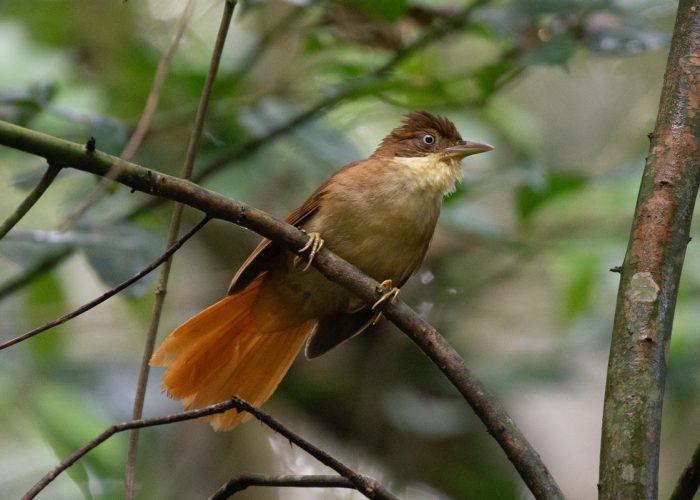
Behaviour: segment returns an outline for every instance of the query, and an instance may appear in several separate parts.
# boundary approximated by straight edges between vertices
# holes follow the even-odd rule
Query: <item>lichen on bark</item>
[[[622,269],[612,337],[604,409],[599,486],[600,498],[656,498],[658,493],[658,468],[660,424],[666,373],[666,355],[670,341],[679,280],[689,236],[690,224],[700,181],[700,55],[700,0],[680,0],[655,129],[650,136],[651,144],[641,185],[627,251]]]

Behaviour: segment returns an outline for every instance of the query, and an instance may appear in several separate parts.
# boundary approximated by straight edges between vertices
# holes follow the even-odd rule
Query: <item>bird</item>
[[[468,156],[493,150],[490,144],[463,140],[454,123],[445,117],[422,111],[413,111],[404,116],[400,126],[390,131],[368,158],[347,164],[338,170],[314,191],[306,201],[284,219],[307,233],[309,241],[299,252],[307,261],[267,239],[262,240],[233,277],[226,296],[173,330],[151,357],[150,366],[166,368],[163,378],[163,391],[170,397],[180,399],[185,409],[199,408],[237,396],[256,407],[261,406],[273,393],[303,346],[306,358],[315,358],[376,324],[382,316],[377,307],[382,302],[395,300],[400,288],[423,262],[434,232],[444,197],[455,190],[456,183],[462,179],[462,160]],[[374,305],[368,304],[339,285],[327,279],[310,264],[321,247],[327,248],[382,284],[386,291]],[[215,431],[230,430],[251,415],[233,410],[204,417]]]

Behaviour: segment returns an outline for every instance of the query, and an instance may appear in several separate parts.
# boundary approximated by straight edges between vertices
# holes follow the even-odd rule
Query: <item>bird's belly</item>
[[[324,206],[303,226],[307,233],[318,232],[324,241],[323,245],[379,282],[390,279],[397,285],[405,281],[414,270],[420,265],[432,236],[439,212],[438,200],[403,200],[396,195],[386,198],[376,198],[359,206],[356,200],[336,200],[332,211]],[[260,297],[264,300],[275,300],[288,311],[287,317],[294,316],[298,322],[339,312],[353,311],[363,307],[365,303],[340,286],[330,281],[313,268],[303,271],[304,263],[294,265],[292,254],[286,252],[269,272],[265,289],[270,290],[269,297]]]
[[[324,246],[354,265],[366,274],[380,282],[389,279],[397,285],[405,281],[422,261],[432,236],[439,212],[439,204],[431,203],[413,205],[389,204],[377,199],[371,210],[358,209],[352,204],[327,217],[320,216],[312,219],[305,228],[307,232],[317,231],[324,240]],[[309,279],[328,293],[332,293],[342,297],[344,308],[356,309],[358,304],[357,299],[350,300],[352,296],[339,286],[327,287],[320,286],[315,280]],[[328,301],[318,298],[325,305]]]
[[[364,233],[353,239],[353,243],[336,248],[330,241],[328,247],[342,257],[379,282],[389,279],[396,283],[400,282],[422,256],[420,239],[401,231],[398,227],[385,226],[380,228],[375,228],[371,233]],[[421,255],[417,255],[420,251]]]
[[[316,229],[325,240],[327,247],[378,281],[390,279],[396,283],[404,281],[421,262],[432,236],[439,213],[439,205],[435,202],[412,199],[404,201],[395,196],[387,199],[373,200],[371,207],[353,211],[352,204],[347,208],[345,217],[334,217],[332,224],[324,223],[322,218]]]

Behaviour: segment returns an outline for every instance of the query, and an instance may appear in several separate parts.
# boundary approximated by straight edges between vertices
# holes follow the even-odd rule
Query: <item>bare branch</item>
[[[89,302],[68,313],[26,333],[4,342],[0,344],[0,351],[33,337],[54,327],[62,324],[90,310],[138,281],[160,266],[164,262],[168,259],[189,239],[205,225],[211,218],[205,215],[203,219],[179,239],[172,244],[161,256],[146,267],[125,281]]]
[[[219,490],[209,497],[209,500],[225,500],[231,497],[235,494],[252,486],[265,487],[290,487],[313,488],[337,488],[356,489],[355,485],[346,478],[338,476],[320,475],[290,475],[274,476],[263,474],[246,473],[235,476],[223,485]]]
[[[627,251],[622,268],[610,351],[604,408],[600,468],[600,498],[657,498],[661,421],[668,351],[681,271],[689,238],[689,232],[700,179],[700,67],[700,2],[696,0],[680,0],[656,123],[642,180]]]
[[[192,174],[207,111],[232,17],[236,4],[235,0],[224,1],[224,7],[216,40],[212,52],[209,68],[200,99],[188,145],[182,170],[182,177],[189,180]],[[149,361],[153,353],[167,288],[172,259],[167,259],[160,273],[156,289],[150,324],[148,329],[140,367],[132,414],[132,419],[139,419],[142,415],[145,396],[150,369]],[[134,496],[135,471],[138,447],[138,429],[130,432],[125,475],[125,500],[132,500]],[[166,246],[171,246],[176,239],[179,231],[184,205],[179,203],[175,205],[171,219]]]
[[[37,277],[52,270],[53,268],[72,254],[73,248],[66,248],[57,251],[49,252],[41,259],[27,268],[20,274],[5,281],[0,287],[0,300],[20,289],[33,281]]]
[[[386,302],[379,307],[387,317],[412,338],[446,375],[472,407],[513,463],[536,498],[562,498],[561,492],[538,455],[497,400],[489,394],[469,370],[462,359],[437,332],[404,303],[398,300],[394,303]],[[307,243],[308,236],[296,227],[286,224],[262,211],[214,193],[196,184],[129,163],[123,170],[118,181],[135,189],[183,203],[203,211],[212,217],[228,221],[255,231],[294,253]],[[98,151],[89,155],[72,143],[14,125],[0,122],[0,144],[65,162],[78,169],[100,175],[107,171],[112,163],[118,159]],[[359,269],[322,247],[313,264],[324,276],[346,288],[369,304],[376,302],[381,296],[377,282],[363,274]]]
[[[28,490],[22,500],[28,500],[34,498],[58,476],[92,450],[117,433],[127,430],[169,424],[198,418],[227,411],[238,406],[234,400],[215,404],[200,409],[187,411],[156,418],[135,420],[112,425],[95,438],[79,448],[57,465]]]
[[[695,450],[688,465],[686,467],[682,473],[672,494],[669,500],[692,500],[700,487],[700,445],[698,445]]]
[[[59,475],[79,460],[85,455],[115,434],[123,431],[169,424],[203,417],[235,409],[239,411],[246,411],[270,428],[283,436],[321,462],[331,468],[350,481],[357,489],[369,498],[397,500],[395,496],[389,492],[374,479],[357,473],[336,459],[287,428],[268,414],[254,407],[238,397],[234,396],[230,400],[205,407],[200,409],[185,411],[161,417],[133,420],[113,425],[104,431],[94,439],[79,448],[50,471],[43,477],[23,496],[23,500],[29,500],[33,498],[44,489]]]
[[[306,13],[312,5],[325,2],[327,0],[312,0],[304,5],[295,5],[291,6],[292,10],[276,23],[271,26],[260,36],[256,42],[242,57],[240,62],[234,72],[232,81],[229,85],[235,85],[256,66],[263,57],[264,53],[273,43],[277,37],[284,36],[288,36],[295,22]]]
[[[62,168],[49,164],[48,168],[39,182],[34,188],[20,204],[17,208],[0,226],[0,240],[23,218],[39,199],[52,183],[61,169]]]
[[[283,436],[321,462],[352,482],[359,491],[369,498],[387,499],[398,500],[396,496],[387,490],[378,482],[372,478],[357,473],[329,454],[290,430],[270,415],[236,396],[231,399],[236,402],[236,408],[251,414],[258,420],[270,428]]]

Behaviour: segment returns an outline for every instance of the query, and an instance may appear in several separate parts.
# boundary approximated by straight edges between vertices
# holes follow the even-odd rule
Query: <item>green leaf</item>
[[[25,300],[26,317],[31,319],[31,326],[35,327],[60,316],[67,310],[65,298],[60,282],[54,273],[46,273],[36,278],[28,288]],[[66,337],[61,335],[62,325],[56,327],[50,332],[36,336],[32,341],[27,344],[33,356],[44,366],[55,360],[57,355],[65,344]]]
[[[546,203],[559,196],[577,191],[586,186],[589,180],[579,173],[569,172],[563,172],[561,173],[551,173],[540,185],[525,185],[520,187],[516,192],[516,206],[519,214],[522,220],[527,220],[540,208]]]
[[[509,241],[510,237],[503,223],[487,211],[467,199],[462,198],[462,202],[449,204],[449,205],[441,216],[441,222],[447,225],[472,234],[477,235],[486,239],[497,241]]]
[[[660,31],[652,26],[649,21],[637,15],[627,17],[617,16],[608,12],[600,12],[587,16],[584,35],[584,44],[589,50],[610,55],[617,55],[632,54],[652,50],[657,50],[669,44],[670,38],[668,34]]]
[[[47,169],[46,164],[35,168],[28,169],[15,175],[12,180],[12,186],[23,191],[30,191],[38,184],[46,172]]]
[[[600,260],[598,255],[590,251],[576,249],[569,252],[561,252],[554,267],[560,290],[558,295],[560,302],[559,306],[555,308],[560,321],[565,325],[569,325],[578,317],[590,308],[594,289],[597,283],[597,277],[600,266]]]
[[[409,3],[405,0],[352,0],[350,3],[358,7],[373,16],[387,22],[393,22],[399,19],[407,9]]]
[[[61,253],[72,246],[61,237],[53,238],[49,237],[50,232],[44,231],[35,231],[27,230],[15,227],[12,231],[7,234],[0,245],[0,251],[3,255],[23,268],[26,269],[33,267],[40,262],[46,260],[51,255]]]
[[[467,184],[463,182],[455,184],[455,190],[447,195],[443,200],[443,204],[446,206],[459,200],[466,195],[469,191]]]
[[[567,34],[562,34],[556,36],[545,42],[540,43],[532,50],[523,56],[522,62],[527,65],[544,65],[565,66],[574,54],[576,47],[576,40],[571,36]]]
[[[39,428],[59,459],[63,459],[78,448],[96,437],[111,424],[110,420],[86,395],[62,385],[44,382],[36,388],[32,395],[32,400]],[[85,498],[91,498],[88,480],[88,469],[95,470],[100,480],[117,477],[121,468],[124,455],[124,441],[114,438],[103,443],[69,468],[67,472],[81,490]]]
[[[483,95],[488,96],[492,94],[500,78],[513,69],[512,63],[504,61],[499,61],[479,68],[474,74],[474,78]]]
[[[358,158],[360,154],[354,144],[348,140],[347,136],[339,131],[324,123],[314,121],[302,127],[295,128],[292,133],[297,144],[302,145],[310,151],[313,155],[321,158],[325,161],[336,166],[352,162]]]
[[[27,91],[13,92],[6,92],[0,93],[0,103],[6,109],[4,119],[22,126],[28,126],[32,120],[42,113],[55,97],[58,86],[52,82],[47,83],[32,84]]]
[[[84,253],[89,263],[107,286],[114,287],[138,272],[155,260],[163,251],[163,244],[160,237],[132,223],[125,222],[99,231],[92,230],[89,234],[90,238],[85,239],[79,243],[79,247]],[[148,277],[137,282],[122,292],[129,296],[141,296],[147,292],[155,275],[151,273]]]
[[[607,0],[522,0],[516,4],[518,9],[529,14],[542,13],[555,13],[562,12],[569,13],[596,8],[604,8],[608,2]]]
[[[110,287],[116,286],[141,270],[157,258],[163,251],[161,237],[130,222],[121,222],[117,224],[98,226],[94,223],[80,225],[73,230],[63,233],[52,231],[15,229],[6,236],[0,249],[7,257],[26,268],[31,266],[50,252],[62,251],[68,248],[75,248],[83,251],[88,261],[103,282]],[[147,292],[154,277],[152,273],[122,292],[129,296],[140,296]]]

